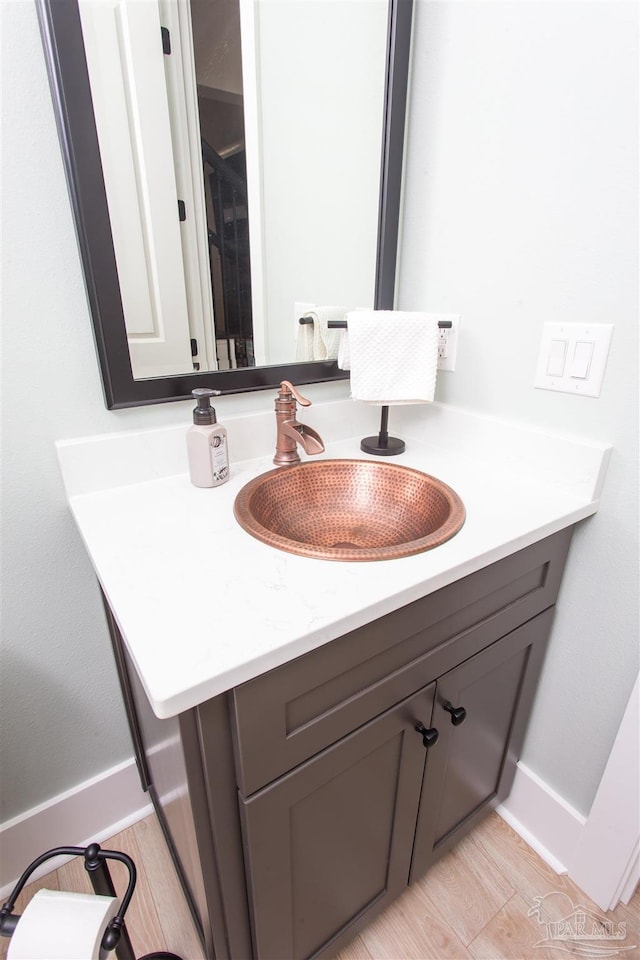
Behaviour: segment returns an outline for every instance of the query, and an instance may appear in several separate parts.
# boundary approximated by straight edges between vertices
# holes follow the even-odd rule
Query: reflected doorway
[[[253,337],[247,184],[245,123],[244,118],[239,0],[224,0],[214,3],[209,0],[191,0],[190,4],[201,142],[208,245],[218,370],[255,366]],[[198,342],[191,345],[195,358],[198,353]]]

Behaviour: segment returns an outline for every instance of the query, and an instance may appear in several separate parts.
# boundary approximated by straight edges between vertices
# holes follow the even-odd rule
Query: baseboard
[[[586,819],[523,763],[519,762],[512,790],[506,800],[495,811],[524,839],[555,872],[560,874],[567,873],[581,839]]]
[[[574,859],[569,868],[571,878],[604,910],[614,908],[620,898],[626,903],[640,879],[639,861],[640,841],[640,754],[638,748],[638,733],[640,729],[640,684],[637,678],[625,711],[590,811],[588,821]]]
[[[132,758],[103,772],[95,777],[0,825],[0,899],[4,899],[27,866],[42,853],[57,846],[84,846],[93,841],[101,843],[153,812],[148,795],[142,791],[135,762]],[[32,875],[34,879],[54,870],[64,862],[61,857],[45,864]]]
[[[132,758],[0,825],[0,900],[5,899],[28,864],[46,850],[63,845],[84,846],[93,841],[102,843],[154,811],[149,798],[141,788],[135,762]],[[519,762],[510,795],[496,811],[541,857],[555,872],[562,874],[572,870],[576,855],[584,835],[587,819],[572,807],[524,764]],[[36,879],[57,868],[65,859],[60,858],[48,862],[32,875]],[[625,876],[631,892],[634,870],[631,879]]]

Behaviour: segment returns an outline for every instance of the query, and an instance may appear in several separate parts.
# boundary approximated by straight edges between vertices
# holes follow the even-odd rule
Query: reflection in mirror
[[[133,376],[139,378],[253,365],[250,272],[239,0],[194,0],[193,4],[148,0],[79,0],[83,37]]]
[[[269,0],[256,6],[259,19],[259,114],[261,118],[261,165],[263,182],[264,292],[265,296],[264,363],[289,362],[296,358],[296,303],[371,308],[374,298],[386,64],[388,0]],[[313,355],[318,360],[327,354]]]
[[[270,387],[284,377],[298,384],[345,377],[332,359],[296,364],[297,316],[303,304],[392,307],[412,0],[259,0],[194,0],[190,4],[164,0],[37,0],[39,14],[108,407],[184,398],[199,384],[231,392]],[[227,17],[215,27],[217,42],[212,43],[205,28],[214,11]],[[234,22],[241,22],[240,44],[224,31]]]
[[[254,366],[249,230],[240,12],[239,0],[212,3],[208,0],[191,0],[190,4],[199,122],[203,167],[203,185],[212,294],[212,318],[214,330],[215,356],[206,356],[208,340],[200,344],[195,338],[193,358],[194,370],[229,369]]]

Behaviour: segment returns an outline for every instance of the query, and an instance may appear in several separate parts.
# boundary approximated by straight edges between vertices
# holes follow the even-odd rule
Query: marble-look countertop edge
[[[496,489],[494,471],[468,476],[468,458],[417,443],[413,453],[402,462],[436,474],[452,484],[472,509],[460,534],[436,550],[395,561],[347,564],[312,560],[283,553],[251,539],[235,522],[231,508],[237,489],[253,476],[271,467],[263,457],[235,465],[233,481],[213,491],[196,491],[185,476],[149,480],[137,485],[69,497],[70,506],[96,573],[155,714],[162,719],[176,715],[445,586],[595,513],[599,504],[526,478],[515,491],[511,477]],[[230,592],[237,588],[233,578],[242,574],[252,583],[256,609],[242,609],[249,636],[243,639]],[[500,530],[491,529],[491,518],[480,507],[490,495],[495,497],[488,512],[499,520],[506,500],[511,511]],[[328,444],[327,456],[356,456],[353,440]],[[208,544],[211,548],[211,607],[202,593],[209,589],[206,574],[200,569]],[[163,531],[149,529],[152,517],[162,517]],[[175,638],[180,635],[180,651],[175,651]],[[257,642],[251,631],[263,634]],[[173,587],[173,602],[166,598]],[[235,631],[232,641],[224,634]]]
[[[575,510],[563,519],[532,532],[530,536],[525,535],[457,568],[451,568],[441,575],[396,593],[372,606],[359,609],[315,633],[311,632],[301,637],[297,637],[261,656],[220,674],[191,689],[187,695],[181,693],[163,700],[150,701],[156,715],[161,719],[166,719],[198,706],[211,699],[310,652],[413,602],[429,595],[506,557],[591,516],[598,510],[595,502]]]

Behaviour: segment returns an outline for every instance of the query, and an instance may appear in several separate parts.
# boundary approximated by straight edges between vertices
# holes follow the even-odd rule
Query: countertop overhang
[[[434,405],[428,412],[413,409],[397,415],[408,449],[393,461],[414,467],[445,481],[461,496],[466,508],[466,523],[455,537],[433,550],[397,560],[347,563],[311,559],[280,552],[250,537],[233,518],[233,503],[239,490],[248,480],[272,468],[271,455],[248,458],[254,431],[264,431],[271,442],[274,425],[263,414],[226,418],[232,455],[237,448],[229,482],[212,490],[192,487],[186,469],[185,426],[59,442],[57,448],[70,507],[99,580],[155,714],[161,718],[174,716],[589,516],[595,513],[611,447],[546,434],[508,422]],[[359,419],[350,400],[314,406],[304,417],[325,437],[325,457],[372,459],[360,451]]]

